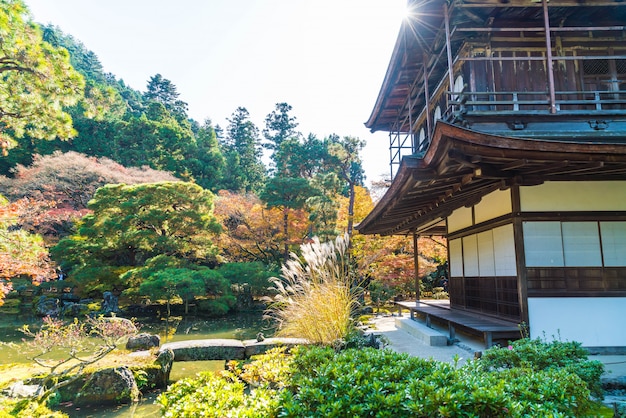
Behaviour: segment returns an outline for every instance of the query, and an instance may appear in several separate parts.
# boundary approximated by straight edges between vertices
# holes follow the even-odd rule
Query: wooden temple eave
[[[365,125],[372,131],[383,131],[415,134],[423,123],[420,113],[426,107],[426,113],[431,112],[429,104],[434,104],[440,91],[437,87],[443,80],[449,90],[460,65],[472,62],[543,61],[549,67],[568,61],[623,59],[623,19],[626,1],[620,0],[505,0],[417,0],[409,3],[423,11],[402,24],[385,77],[373,110]],[[555,75],[548,70],[546,83],[552,86],[545,92],[550,96],[545,110],[526,113],[521,108],[510,115],[498,116],[500,112],[488,112],[484,115],[477,111],[465,118],[472,123],[493,118],[526,117],[532,120],[549,115],[575,116],[577,102],[559,98],[559,91],[549,79]],[[608,55],[597,54],[589,42],[592,38],[594,46],[608,33],[613,34],[600,43],[605,50],[610,44],[616,46],[616,51]],[[612,115],[610,99],[603,97],[603,105],[596,117],[608,117]],[[579,44],[582,54],[558,53]],[[543,129],[535,133],[529,132],[524,137],[534,137],[544,135]],[[582,111],[581,117],[589,117],[594,112]],[[518,93],[531,97],[526,93],[532,90],[520,89]],[[479,48],[484,44],[485,51],[479,55]],[[428,98],[427,88],[435,95]],[[624,117],[623,110],[614,116]],[[483,94],[470,88],[468,92]],[[456,105],[452,99],[447,105]],[[551,35],[558,39],[551,42]],[[516,55],[517,49],[524,54]],[[485,103],[475,105],[477,109]],[[429,126],[427,134],[432,132]]]
[[[356,227],[362,234],[403,235],[422,229],[424,225],[441,220],[460,207],[469,207],[479,202],[483,196],[496,190],[509,188],[514,185],[537,185],[546,181],[605,180],[626,180],[626,142],[614,143],[582,143],[571,141],[550,141],[497,136],[474,131],[439,121],[436,126],[432,143],[422,158],[414,157],[404,157],[401,167],[389,190],[368,216]]]

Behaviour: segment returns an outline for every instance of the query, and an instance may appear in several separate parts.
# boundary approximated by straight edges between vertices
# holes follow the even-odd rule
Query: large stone
[[[74,402],[75,406],[98,405],[114,405],[138,401],[139,395],[139,391],[132,372],[127,366],[98,370],[90,377],[77,395]]]
[[[151,348],[160,346],[160,336],[146,333],[141,333],[137,335],[129,338],[126,344],[126,349],[133,351],[147,350]]]
[[[167,348],[160,351],[156,360],[155,359],[155,364],[159,365],[161,369],[161,372],[157,378],[155,383],[158,388],[165,389],[168,385],[170,374],[175,356],[174,352],[171,349]]]
[[[35,305],[35,311],[37,315],[42,316],[49,316],[54,317],[58,316],[60,311],[59,304],[59,300],[56,298],[49,298],[45,295],[41,295],[39,299]]]
[[[33,398],[37,396],[41,393],[42,389],[41,385],[33,384],[26,384],[22,381],[19,381],[12,384],[6,389],[2,392],[9,397],[16,398]]]
[[[172,350],[175,356],[176,361],[220,360],[233,360],[245,358],[245,347],[242,341],[231,339],[206,339],[204,340],[193,340],[168,343],[162,345],[159,353],[167,349]]]
[[[111,291],[107,291],[103,293],[103,302],[101,306],[101,310],[106,314],[117,313],[121,312],[118,305],[118,299]]]
[[[76,317],[80,317],[84,316],[89,313],[89,309],[87,305],[78,303],[70,302],[64,302],[62,309],[63,316]]]
[[[286,347],[289,349],[295,346],[311,344],[306,339],[292,338],[266,338],[261,341],[255,340],[247,340],[243,341],[245,348],[245,356],[248,358],[254,355],[262,354],[273,348],[280,347]]]

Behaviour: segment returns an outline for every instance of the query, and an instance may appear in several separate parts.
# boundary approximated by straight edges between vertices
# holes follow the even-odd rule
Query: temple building
[[[425,306],[422,311],[458,326],[481,331],[495,324],[528,325],[531,336],[580,341],[584,346],[598,350],[623,350],[626,346],[626,0],[408,0],[409,16],[403,21],[380,92],[366,126],[373,131],[389,131],[392,185],[373,210],[356,228],[363,234],[444,235],[448,241],[450,305],[443,315]],[[475,326],[468,318],[483,318]],[[416,314],[422,304],[413,301]]]

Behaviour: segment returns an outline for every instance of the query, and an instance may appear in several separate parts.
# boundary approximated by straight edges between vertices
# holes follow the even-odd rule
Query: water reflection
[[[150,393],[138,402],[128,405],[123,405],[107,408],[76,408],[72,406],[66,406],[60,410],[65,413],[71,418],[128,418],[161,417],[159,406],[155,404],[155,400],[158,395],[157,393]]]
[[[170,318],[169,325],[162,321],[137,320],[141,327],[140,331],[161,335],[161,343],[197,339],[222,338],[229,339],[233,338],[242,340],[255,339],[258,332],[263,332],[266,337],[274,334],[268,322],[263,320],[261,312],[232,315],[228,317],[211,319],[185,318]],[[101,417],[105,418],[114,417],[160,417],[159,408],[154,402],[158,393],[148,393],[140,402],[129,405],[125,405],[106,408],[76,408],[71,405],[66,405],[62,410],[72,418]],[[195,361],[193,362],[175,362],[170,375],[171,381],[193,376],[202,371],[214,371],[224,369],[224,361]],[[2,347],[2,356],[0,356],[0,364],[30,362],[24,354],[20,352],[19,346],[23,335],[19,331],[2,333],[0,340],[6,342],[16,342],[16,347]],[[7,329],[16,329],[23,324],[15,322],[15,328],[9,325]]]

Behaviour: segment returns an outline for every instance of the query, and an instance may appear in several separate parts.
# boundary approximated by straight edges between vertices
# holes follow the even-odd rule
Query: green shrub
[[[227,416],[284,417],[323,416],[432,417],[551,417],[589,416],[591,403],[587,387],[580,377],[567,368],[549,367],[540,370],[526,365],[518,367],[488,367],[482,360],[469,362],[462,366],[414,357],[385,350],[363,349],[349,349],[338,352],[329,347],[302,347],[292,350],[291,357],[282,350],[276,350],[255,358],[250,364],[230,362],[228,371],[218,374],[201,374],[197,378],[181,380],[158,398],[164,417],[200,416],[217,417]]]
[[[218,317],[226,315],[236,304],[236,298],[230,294],[225,296],[220,297],[213,299],[198,299],[196,302],[199,312],[205,315],[213,317]]]
[[[279,387],[289,380],[291,357],[284,354],[285,349],[273,349],[262,355],[254,357],[254,361],[248,364],[241,365],[237,362],[229,362],[230,370],[217,373],[207,372],[198,374],[196,378],[183,379],[170,387],[167,392],[163,393],[156,400],[161,406],[163,415],[169,417],[219,417],[230,416],[255,418],[276,415],[279,397],[277,395]]]
[[[530,369],[534,371],[556,369],[563,369],[568,372],[576,375],[586,383],[587,387],[593,396],[602,399],[603,395],[600,378],[604,371],[604,367],[601,362],[588,360],[588,352],[577,342],[567,342],[557,341],[545,342],[539,339],[524,338],[513,342],[508,346],[502,348],[494,347],[484,352],[481,359],[480,364],[488,370],[494,370],[518,368]]]
[[[20,400],[0,397],[0,418],[16,417],[21,418],[43,417],[50,418],[66,418],[69,416],[61,412],[50,410],[45,402],[38,402],[28,399],[24,399]]]
[[[358,350],[346,350],[336,354],[330,349],[314,348],[300,352],[294,361],[294,371],[289,391],[282,391],[280,416],[392,416],[396,417],[485,416],[581,416],[590,405],[589,392],[578,376],[562,369],[555,369],[535,371],[527,368],[519,368],[488,371],[475,361],[459,368],[451,364],[425,360],[391,352],[368,349]]]
[[[0,301],[0,313],[9,314],[16,314],[20,312],[20,307],[21,301],[18,299],[5,299],[4,301]]]
[[[270,284],[269,278],[277,275],[278,272],[271,270],[261,262],[241,262],[237,263],[225,263],[216,269],[225,278],[229,280],[231,284],[243,286],[248,285],[252,297],[259,297],[268,296]]]

